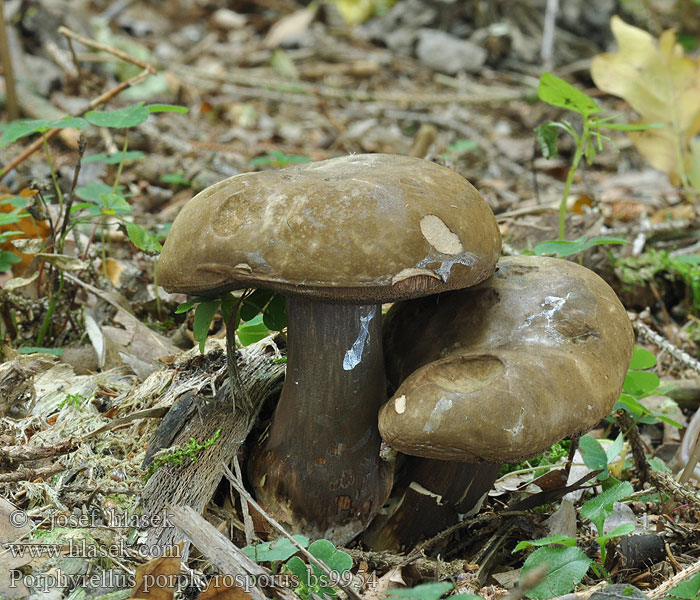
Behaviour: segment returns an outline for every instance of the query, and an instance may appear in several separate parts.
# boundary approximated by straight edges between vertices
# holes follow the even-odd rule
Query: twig
[[[697,372],[700,373],[700,362],[674,345],[662,336],[654,331],[642,321],[638,320],[633,322],[633,325],[639,335],[649,341],[674,358],[684,366]]]
[[[73,39],[88,47],[106,52],[115,56],[126,62],[133,64],[147,71],[153,75],[157,74],[156,68],[146,62],[132,56],[123,51],[106,44],[100,43],[75,33],[64,26],[60,26],[57,31],[60,34]]]
[[[247,502],[241,497],[241,509],[245,531],[246,545],[252,545],[254,538],[254,527]],[[237,455],[236,457],[235,455],[233,461],[235,474],[241,486],[243,480],[240,466]]]
[[[647,593],[651,600],[659,600],[666,597],[669,591],[684,581],[700,572],[700,561],[697,561],[684,569],[651,591]]]
[[[0,474],[0,483],[6,483],[22,481],[29,481],[41,478],[49,477],[57,473],[65,470],[66,466],[56,463],[51,465],[34,469],[24,469]]]
[[[660,489],[668,493],[681,503],[693,505],[700,510],[700,496],[677,481],[668,473],[660,471],[654,471],[650,473],[650,478],[658,489]]]
[[[686,484],[694,473],[696,466],[700,460],[700,436],[695,441],[692,452],[682,473],[679,479],[679,483]]]
[[[255,508],[268,522],[272,527],[285,537],[312,563],[318,567],[329,577],[330,581],[336,581],[338,577],[329,566],[315,557],[295,539],[273,518],[257,503],[243,486],[239,482],[226,465],[222,463],[223,472],[225,476],[237,491],[243,500],[245,500]],[[356,590],[338,580],[337,584],[348,596],[354,600],[363,600]]]

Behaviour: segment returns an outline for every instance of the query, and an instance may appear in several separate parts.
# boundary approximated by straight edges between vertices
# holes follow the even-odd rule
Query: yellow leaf
[[[666,172],[675,185],[682,183],[684,187],[689,188],[689,174],[693,172],[693,154],[691,148],[693,136],[700,131],[700,63],[684,56],[682,47],[678,44],[673,30],[665,31],[657,41],[647,32],[627,24],[615,15],[611,20],[611,27],[618,44],[618,52],[597,55],[592,61],[591,74],[597,87],[603,91],[624,98],[640,115],[640,124],[664,123],[666,127],[628,133],[640,152],[657,168]]]

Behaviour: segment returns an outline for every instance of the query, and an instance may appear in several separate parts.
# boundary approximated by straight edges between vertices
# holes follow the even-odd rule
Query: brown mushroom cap
[[[511,462],[537,455],[561,439],[587,431],[609,414],[619,395],[632,354],[634,342],[633,333],[626,311],[611,288],[596,273],[569,261],[539,257],[513,257],[500,260],[498,273],[477,287],[396,305],[387,316],[385,347],[388,377],[395,382],[403,381],[394,396],[380,410],[379,427],[381,435],[392,448],[407,454],[445,460]]]
[[[199,193],[180,211],[167,238],[159,262],[159,281],[167,290],[194,293],[209,293],[244,287],[263,287],[291,293],[312,295],[330,301],[373,303],[390,301],[474,285],[492,274],[500,251],[500,235],[492,211],[472,185],[453,170],[419,159],[395,155],[371,154],[342,157],[273,171],[241,174],[225,180]]]

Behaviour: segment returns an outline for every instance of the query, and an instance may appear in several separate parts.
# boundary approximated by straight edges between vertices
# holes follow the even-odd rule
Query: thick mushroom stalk
[[[256,494],[281,522],[312,537],[325,537],[344,544],[362,531],[387,498],[391,487],[392,469],[379,456],[381,439],[377,427],[377,411],[386,398],[381,331],[381,311],[379,305],[335,305],[292,297],[287,297],[288,332],[288,357],[286,381],[266,440],[252,458],[248,472]]]

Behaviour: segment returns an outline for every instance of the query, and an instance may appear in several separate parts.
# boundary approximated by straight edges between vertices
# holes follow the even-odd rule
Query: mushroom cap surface
[[[609,414],[618,399],[633,351],[634,335],[626,311],[611,288],[595,273],[570,261],[541,257],[513,257],[501,259],[497,273],[479,286],[395,305],[387,314],[384,340],[388,378],[399,388],[379,412],[379,433],[391,447],[406,454],[445,460],[515,462],[541,453],[560,440],[587,431]]]
[[[371,154],[342,157],[273,171],[240,174],[209,187],[190,200],[175,219],[159,260],[159,283],[169,291],[206,294],[244,287],[262,287],[290,293],[310,295],[333,302],[372,303],[391,301],[474,285],[492,275],[500,253],[501,237],[492,211],[476,189],[455,171],[421,159],[395,155]]]

